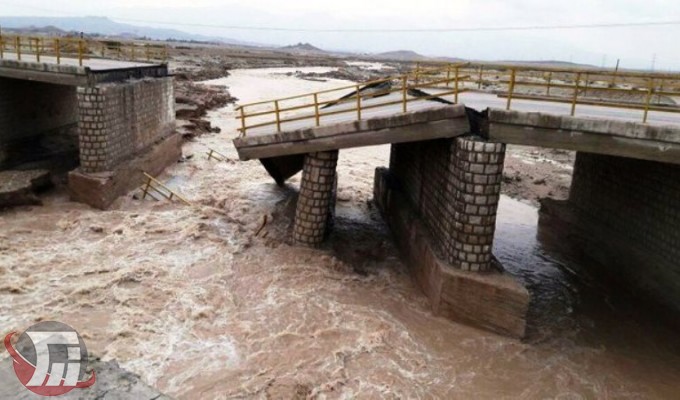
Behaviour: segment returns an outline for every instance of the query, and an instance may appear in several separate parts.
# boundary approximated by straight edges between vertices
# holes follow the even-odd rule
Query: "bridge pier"
[[[174,105],[173,82],[171,77],[165,77],[95,85],[77,88],[78,108],[78,130],[80,154],[80,167],[69,174],[69,189],[72,199],[102,209],[107,208],[115,199],[138,186],[142,182],[144,172],[156,175],[181,156],[181,138],[174,132]]]
[[[298,244],[313,247],[319,247],[326,236],[331,225],[335,207],[336,169],[338,157],[338,150],[310,153],[305,155],[299,196],[297,204],[293,232],[294,241]]]
[[[458,321],[506,335],[520,338],[525,335],[529,295],[526,289],[510,277],[500,272],[492,251],[505,150],[505,144],[486,142],[476,137],[460,137],[393,145],[389,170],[380,167],[376,170],[374,196],[377,205],[383,214],[408,262],[416,281],[428,297],[436,314]]]
[[[117,61],[98,61],[97,65],[78,67],[65,62],[61,65],[11,60],[0,60],[0,169],[47,169],[60,173],[71,170],[68,175],[68,187],[72,199],[102,209],[109,207],[116,198],[138,187],[143,182],[143,171],[156,175],[181,156],[181,139],[174,129],[175,120],[173,78],[168,76],[167,65],[122,63]]]

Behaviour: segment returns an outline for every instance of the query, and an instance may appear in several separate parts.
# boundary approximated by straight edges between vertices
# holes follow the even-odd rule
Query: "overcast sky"
[[[680,0],[571,0],[565,1],[543,0],[354,0],[323,1],[289,0],[117,0],[62,0],[51,2],[44,0],[0,0],[0,15],[67,16],[107,16],[120,22],[133,23],[121,19],[135,19],[176,23],[173,28],[185,31],[248,41],[282,45],[300,42],[308,42],[325,49],[375,52],[408,49],[430,56],[446,56],[488,60],[560,60],[611,66],[620,58],[623,67],[650,68],[655,54],[657,70],[680,69],[680,25],[648,27],[507,32],[397,33],[352,33],[276,32],[222,29],[181,25],[187,24],[227,25],[321,29],[349,28],[398,29],[552,25],[664,21],[680,21]],[[138,25],[170,27],[158,24],[134,22]]]

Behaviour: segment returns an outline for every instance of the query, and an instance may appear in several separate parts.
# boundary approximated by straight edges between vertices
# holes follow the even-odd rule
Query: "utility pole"
[[[617,60],[613,76],[612,78],[611,87],[615,87],[616,85],[616,76],[619,70],[620,64],[620,58],[617,58]]]
[[[651,71],[654,72],[655,70],[656,62],[657,58],[657,54],[655,53],[654,52],[652,59],[651,67]]]

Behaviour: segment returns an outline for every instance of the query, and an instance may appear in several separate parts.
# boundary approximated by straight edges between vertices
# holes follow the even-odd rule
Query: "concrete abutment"
[[[181,156],[181,141],[175,132],[175,120],[173,78],[168,76],[167,65],[140,64],[132,66],[111,61],[110,68],[86,67],[0,60],[0,169],[23,170],[45,169],[60,174],[69,171],[69,189],[72,199],[99,208],[107,208],[114,200],[143,183],[143,172],[157,174]]]
[[[72,199],[104,210],[118,197],[140,185],[143,179],[143,172],[154,174],[160,173],[166,166],[176,161],[181,155],[181,142],[175,133],[174,98],[173,82],[171,76],[102,84],[91,87],[78,87],[78,93],[80,168],[69,174],[69,188]]]
[[[607,155],[578,152],[574,168],[572,187],[569,199],[565,201],[545,200],[542,204],[539,223],[539,231],[553,231],[559,226],[560,236],[569,240],[551,240],[567,250],[571,254],[579,254],[592,261],[592,273],[604,275],[610,281],[658,305],[675,321],[680,310],[680,203],[680,165]]]

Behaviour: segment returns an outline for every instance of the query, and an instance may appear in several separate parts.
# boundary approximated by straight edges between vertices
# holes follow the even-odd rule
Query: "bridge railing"
[[[241,105],[236,108],[241,124],[239,131],[245,136],[249,130],[270,126],[275,127],[276,132],[281,132],[284,125],[295,122],[308,120],[317,126],[332,116],[347,115],[355,115],[357,120],[362,120],[366,114],[377,109],[389,107],[405,112],[412,109],[414,103],[435,98],[443,99],[453,104],[458,102],[459,95],[466,90],[459,85],[471,76],[461,74],[461,66],[454,65],[445,67],[452,71],[447,74],[445,70],[422,71],[418,73],[410,73],[332,89],[272,100]]]
[[[640,110],[642,122],[647,122],[650,111],[680,113],[680,108],[676,103],[676,99],[680,99],[680,74],[653,73],[630,71],[613,71],[601,69],[586,69],[526,66],[495,64],[475,64],[469,63],[460,68],[463,74],[472,78],[464,80],[463,88],[490,91],[507,100],[506,109],[511,110],[515,99],[565,103],[571,106],[571,116],[576,115],[577,105],[583,105]],[[417,65],[416,74],[430,73],[439,68],[425,67]]]
[[[93,58],[105,58],[132,61],[166,61],[168,57],[167,46],[154,44],[105,40],[90,40],[74,37],[52,37],[9,35],[0,35],[0,59],[10,58],[22,61],[47,62],[61,64],[67,59],[76,59],[81,67],[84,61]]]
[[[510,111],[519,99],[570,104],[570,115],[576,115],[578,105],[608,107],[641,111],[641,120],[647,123],[650,112],[680,113],[680,108],[675,101],[680,98],[680,74],[649,73],[630,71],[613,71],[601,69],[584,69],[478,63],[460,63],[433,66],[419,65],[410,73],[338,88],[272,100],[241,105],[236,108],[241,125],[239,130],[243,136],[254,129],[272,126],[279,132],[288,124],[299,121],[311,120],[313,125],[318,126],[325,121],[332,122],[331,116],[355,114],[357,120],[361,120],[367,112],[401,105],[401,111],[406,112],[413,107],[412,103],[435,98],[441,98],[458,104],[460,95],[466,92],[478,92],[491,93],[505,99],[505,106]],[[403,95],[398,99],[390,95],[397,92]]]

